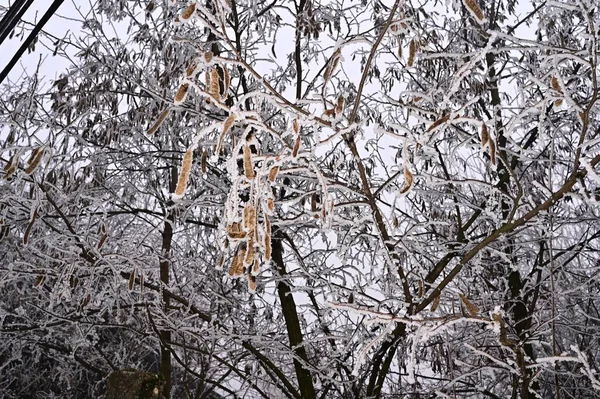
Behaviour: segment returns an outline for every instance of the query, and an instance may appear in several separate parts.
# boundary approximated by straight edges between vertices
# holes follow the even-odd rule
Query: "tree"
[[[597,377],[599,236],[598,179],[600,117],[598,113],[598,7],[592,0],[563,3],[502,1],[419,4],[413,1],[210,1],[179,2],[172,8],[157,2],[97,3],[95,16],[86,18],[84,40],[58,43],[60,56],[70,55],[64,49],[79,48],[72,67],[47,91],[35,77],[3,91],[2,155],[7,180],[2,185],[2,247],[8,265],[2,269],[1,334],[7,344],[0,354],[3,390],[16,397],[38,392],[100,396],[110,370],[133,367],[162,373],[171,397],[363,398],[404,397],[596,397],[600,382]],[[126,24],[131,34],[126,40],[119,33]]]

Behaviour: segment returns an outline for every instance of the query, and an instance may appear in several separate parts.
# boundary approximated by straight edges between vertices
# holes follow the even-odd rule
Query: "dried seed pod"
[[[478,21],[479,22],[483,22],[485,19],[483,12],[479,6],[477,2],[477,0],[464,0],[464,3],[467,8],[471,13]]]
[[[298,154],[300,147],[300,142],[301,140],[299,135],[298,135],[295,142],[292,152],[292,155],[295,159],[298,155]]]
[[[412,186],[413,182],[413,176],[409,169],[407,165],[405,165],[404,170],[404,174],[405,182],[404,187],[400,190],[400,194],[403,194],[409,191],[409,190]]]
[[[336,105],[335,110],[335,114],[338,115],[342,114],[344,107],[345,102],[345,98],[341,95],[339,96],[338,96]]]
[[[322,115],[323,117],[334,118],[336,114],[335,108],[330,108],[332,109],[326,109],[324,113]]]
[[[431,312],[435,312],[440,304],[441,296],[439,293],[433,300],[431,305],[430,310]]]
[[[102,248],[102,247],[106,241],[108,237],[108,234],[104,233],[101,237],[98,243],[97,248],[98,250]]]
[[[180,15],[180,20],[185,21],[189,20],[193,15],[196,9],[196,4],[194,0],[189,6],[184,9]]]
[[[208,92],[215,101],[220,102],[220,85],[219,83],[220,79],[218,71],[215,67],[210,70],[210,85],[208,89]]]
[[[265,234],[264,241],[265,251],[264,256],[266,261],[270,261],[272,256],[272,251],[271,234]]]
[[[174,103],[175,105],[179,105],[181,104],[185,101],[189,87],[189,83],[183,83],[179,88],[174,98]]]
[[[211,51],[207,51],[209,52],[204,53],[204,59],[205,63],[210,63],[212,60],[214,56],[213,52]]]
[[[203,174],[206,174],[207,172],[207,158],[208,158],[206,149],[202,151],[201,162],[201,169]]]
[[[130,291],[133,290],[135,281],[135,270],[132,270],[132,272],[130,272],[128,282],[128,287]]]
[[[222,270],[224,262],[224,258],[225,259],[223,254],[222,253],[219,257],[216,268],[218,270]]]
[[[32,228],[39,214],[37,209],[36,208],[31,219],[26,228],[23,239],[23,244],[27,246],[28,243]]]
[[[185,73],[187,78],[193,77],[197,69],[197,67],[196,63],[191,63],[186,69]]]
[[[255,275],[259,274],[260,270],[260,263],[258,259],[255,259],[254,262],[253,267],[251,273],[251,274]]]
[[[337,68],[338,65],[341,57],[341,50],[339,47],[333,54],[328,63],[324,73],[324,84],[326,84],[329,80]]]
[[[222,131],[220,136],[218,140],[217,146],[215,150],[215,154],[218,156],[221,152],[225,136],[231,128],[235,122],[235,115],[234,113],[230,113],[227,119],[224,121]]]
[[[491,163],[494,165],[496,165],[496,146],[494,140],[490,139],[489,143],[490,157]]]
[[[272,212],[274,209],[274,200],[272,198],[268,198],[267,203],[267,207],[270,212]]]
[[[29,160],[28,161],[28,166],[25,170],[25,173],[29,175],[32,174],[40,163],[45,152],[44,148],[43,147],[39,147],[33,152]]]
[[[555,91],[562,96],[563,92],[558,79],[557,77],[553,76],[551,79],[551,85],[554,91]],[[556,107],[560,107],[562,105],[563,101],[562,99],[559,99],[555,100],[554,104]]]
[[[39,287],[44,284],[45,280],[46,280],[46,276],[44,275],[38,275],[33,285],[35,288]]]
[[[407,63],[408,67],[412,67],[414,63],[415,58],[417,49],[417,42],[413,39],[412,39],[409,44],[409,55]]]
[[[91,300],[91,294],[87,294],[83,299],[81,302],[80,307],[83,308],[88,305]]]
[[[164,110],[163,110],[159,116],[157,120],[150,128],[147,132],[148,136],[153,134],[158,130],[165,120],[169,114],[170,113],[170,109],[168,108]]]
[[[232,277],[239,277],[243,275],[244,263],[244,259],[246,250],[244,245],[240,245],[237,250],[232,260],[228,273]]]
[[[144,276],[142,272],[140,272],[139,277],[140,292],[143,292],[144,284]]]
[[[300,131],[300,128],[299,123],[297,119],[294,119],[292,123],[293,132],[296,134],[294,135],[298,135]]]
[[[244,261],[244,265],[249,265],[253,264],[254,259],[255,255],[254,236],[252,233],[248,241],[248,247]]]
[[[244,172],[247,179],[250,180],[254,179],[254,165],[252,160],[252,156],[249,144],[247,142],[243,149],[244,163],[243,161]]]
[[[246,231],[241,231],[239,223],[236,222],[229,225],[226,230],[229,237],[233,239],[244,239],[247,235]]]
[[[16,171],[18,166],[18,157],[14,154],[10,159],[8,163],[4,166],[3,170],[5,173],[5,180],[9,180]]]
[[[278,166],[275,166],[270,170],[269,175],[269,181],[274,182],[276,178],[279,168]]]
[[[392,222],[393,224],[393,226],[396,230],[399,226],[399,221],[398,219],[394,214]]]
[[[192,165],[193,157],[193,149],[189,148],[186,152],[184,156],[181,171],[178,180],[174,195],[174,197],[181,198],[185,191],[187,186]]]
[[[422,298],[423,294],[423,284],[422,280],[418,280],[418,297],[421,298]]]
[[[255,293],[257,285],[256,282],[256,278],[254,275],[250,274],[248,274],[248,289],[250,293]]]
[[[427,132],[430,132],[441,125],[449,120],[449,114],[447,114],[445,115],[434,122],[427,130]]]
[[[225,100],[229,91],[230,84],[230,80],[231,80],[229,72],[227,68],[222,68],[224,77],[223,82],[223,91],[221,97],[222,101],[226,101]]]
[[[486,125],[487,124],[482,124],[481,131],[481,145],[483,149],[487,144],[490,138],[488,129]]]
[[[402,45],[400,42],[398,45],[397,55],[398,53],[398,57],[400,60],[403,56],[403,52]]]
[[[252,234],[253,234],[254,231],[256,226],[256,209],[253,204],[248,204],[244,209],[243,213],[244,229]]]
[[[474,304],[463,294],[459,294],[460,299],[463,304],[469,313],[473,316],[478,315],[479,311],[478,307]]]

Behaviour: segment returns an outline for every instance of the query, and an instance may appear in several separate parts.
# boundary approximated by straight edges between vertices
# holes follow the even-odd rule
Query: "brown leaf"
[[[300,142],[301,140],[299,135],[298,135],[295,142],[292,153],[292,155],[295,159],[298,155],[298,154],[300,147]]]
[[[40,163],[45,152],[44,147],[40,147],[33,151],[33,152],[28,162],[29,164],[27,168],[25,169],[25,173],[29,175],[32,174],[37,167]]]
[[[202,151],[201,162],[201,169],[203,174],[206,174],[207,172],[207,151],[205,150]]]
[[[404,174],[405,182],[404,187],[400,190],[400,194],[403,194],[407,192],[411,187],[413,183],[413,176],[409,169],[407,165],[405,165],[404,170]]]
[[[463,304],[469,313],[473,316],[478,315],[479,311],[478,307],[474,304],[463,294],[459,294],[460,299]]]
[[[329,80],[337,68],[339,61],[341,57],[341,50],[339,47],[333,54],[329,61],[324,73],[324,84],[326,84]]]
[[[440,304],[441,296],[439,293],[433,300],[431,305],[430,310],[431,312],[435,312]]]
[[[409,55],[407,63],[408,67],[412,67],[414,63],[415,58],[417,49],[417,42],[413,39],[412,39],[409,44]]]
[[[450,115],[448,114],[446,114],[439,119],[433,122],[427,130],[427,132],[430,132],[436,128],[449,120]]]
[[[335,114],[338,115],[342,114],[344,108],[345,98],[341,95],[339,96],[338,96],[336,105],[335,110]]]
[[[269,176],[270,177],[268,177],[271,182],[274,182],[276,178],[279,168],[278,166],[274,166],[270,171]]]
[[[482,124],[481,131],[481,144],[482,148],[484,148],[488,142],[490,138],[488,129],[486,125],[487,124]]]
[[[190,5],[183,10],[180,16],[180,19],[184,21],[189,20],[192,16],[194,13],[196,9],[196,4],[194,0]]]
[[[494,165],[496,165],[496,146],[494,140],[490,140],[489,142],[489,146],[491,163]]]

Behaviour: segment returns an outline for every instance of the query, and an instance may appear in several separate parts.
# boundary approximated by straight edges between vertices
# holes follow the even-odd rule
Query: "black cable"
[[[18,50],[9,63],[0,74],[0,85],[8,75],[13,67],[31,44],[47,22],[51,17],[58,9],[62,4],[65,0],[55,0],[47,11],[36,25],[25,41]]]
[[[19,12],[22,10],[23,6],[25,0],[16,0],[13,4],[8,10],[0,22],[0,43],[1,45],[8,34],[16,24],[16,22],[20,19],[18,16]]]

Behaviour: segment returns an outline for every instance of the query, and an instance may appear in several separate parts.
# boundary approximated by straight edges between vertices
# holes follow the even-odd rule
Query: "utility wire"
[[[18,0],[13,3],[8,10],[0,22],[0,46],[6,38],[15,27],[18,22],[29,7],[32,4],[33,0],[28,0],[26,4],[24,0]]]
[[[47,22],[58,9],[62,4],[65,0],[55,0],[47,11],[36,25],[27,38],[15,54],[9,63],[0,74],[0,85],[8,75],[11,70],[34,40]]]

